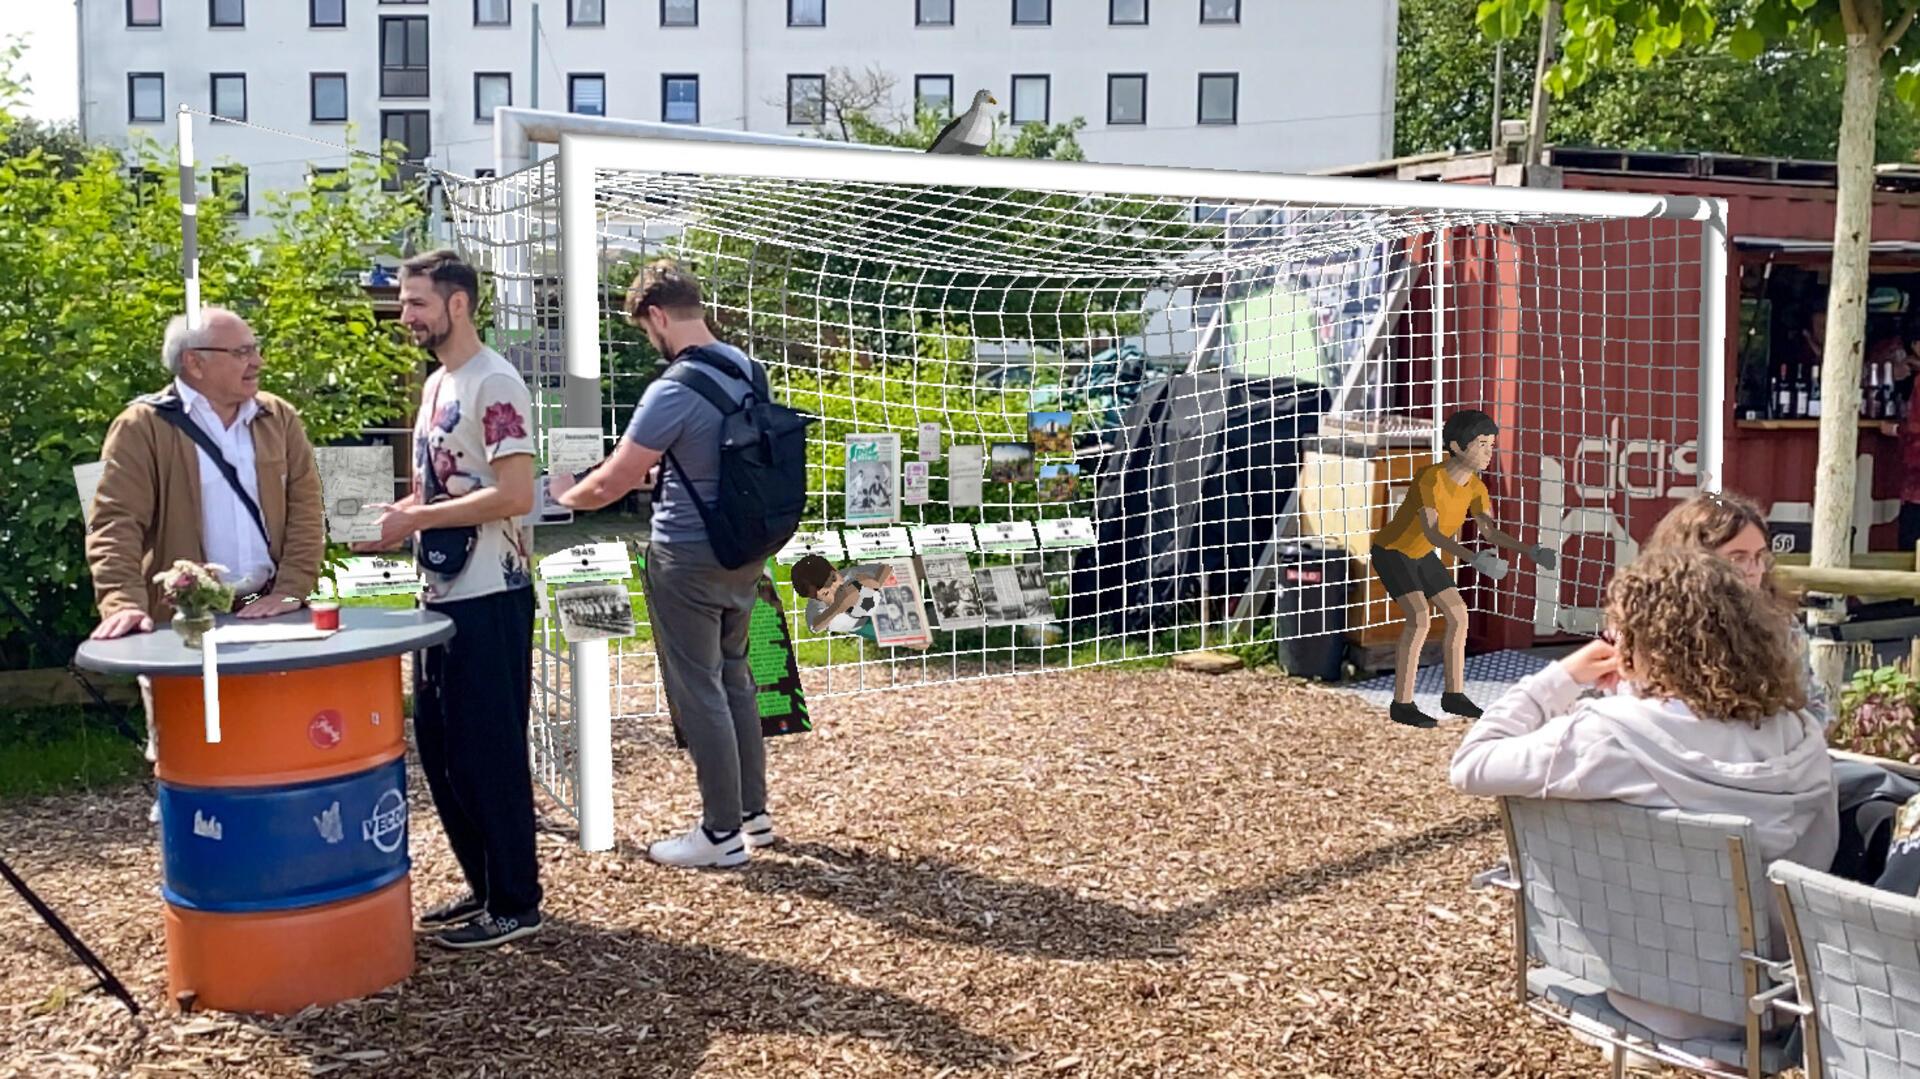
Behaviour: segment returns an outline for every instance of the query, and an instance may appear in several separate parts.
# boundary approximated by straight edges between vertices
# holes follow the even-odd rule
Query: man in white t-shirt
[[[422,925],[440,930],[435,942],[451,948],[487,948],[536,932],[542,924],[527,735],[531,685],[530,659],[534,608],[530,540],[519,520],[534,502],[534,416],[529,392],[517,369],[480,341],[471,317],[478,300],[478,275],[451,250],[418,255],[403,265],[400,322],[440,363],[424,386],[414,432],[413,491],[383,513],[381,541],[360,545],[361,550],[387,550],[416,535],[425,581],[423,605],[454,620],[455,637],[424,652],[415,669],[415,732],[424,773],[448,839],[470,890],[421,916]]]

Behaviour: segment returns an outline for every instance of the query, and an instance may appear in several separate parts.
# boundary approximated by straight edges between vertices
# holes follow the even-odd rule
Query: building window
[[[1147,25],[1149,21],[1148,12],[1148,0],[1110,0],[1109,17],[1110,25]]]
[[[129,27],[159,27],[162,21],[161,0],[127,0],[126,9],[126,22]]]
[[[568,25],[587,26],[605,26],[604,0],[569,0]]]
[[[423,110],[406,110],[402,111],[382,111],[381,116],[381,135],[383,143],[397,143],[402,148],[396,152],[402,159],[394,175],[385,181],[383,186],[386,190],[397,191],[414,182],[420,172],[419,166],[431,153],[429,113]]]
[[[428,18],[421,16],[390,16],[381,18],[381,70],[380,91],[381,97],[429,97]]]
[[[1202,24],[1233,24],[1240,22],[1240,0],[1200,0],[1200,20]]]
[[[135,196],[136,204],[144,207],[160,196],[164,190],[167,177],[166,170],[153,166],[134,166],[127,170],[127,178]]]
[[[310,27],[321,28],[341,28],[346,26],[345,0],[310,0]]]
[[[128,77],[129,99],[129,121],[139,123],[164,123],[164,79],[161,73],[131,73]]]
[[[605,77],[601,74],[580,74],[569,76],[569,110],[574,113],[601,116],[606,115]]]
[[[347,118],[347,77],[345,73],[315,73],[310,76],[310,121],[317,123],[345,122]]]
[[[212,74],[211,79],[211,107],[214,115],[225,119],[245,121],[247,116],[246,78],[244,74]]]
[[[212,189],[215,199],[226,202],[229,213],[235,216],[244,217],[250,214],[249,182],[247,166],[238,165],[219,165],[211,169]]]
[[[698,0],[661,0],[661,23],[662,27],[679,26],[698,26]]]
[[[662,76],[662,122],[693,124],[699,123],[699,80],[697,75],[671,74]]]
[[[930,112],[950,119],[953,109],[953,77],[949,75],[921,75],[916,77],[915,88],[916,114],[920,112]]]
[[[310,166],[308,177],[309,189],[328,201],[341,201],[344,197],[349,183],[347,169],[340,167],[330,167]]]
[[[245,22],[244,11],[244,0],[209,0],[209,22],[212,27],[243,27]]]
[[[825,0],[788,0],[787,5],[788,27],[825,27],[826,21]]]
[[[916,0],[916,24],[923,26],[954,26],[954,0]]]
[[[787,86],[787,124],[792,125],[807,125],[823,123],[825,119],[825,76],[817,74],[788,75]]]
[[[1199,77],[1198,112],[1198,123],[1230,125],[1237,124],[1237,105],[1238,75],[1229,73],[1202,73]]]
[[[1108,113],[1107,122],[1111,125],[1144,125],[1146,121],[1146,92],[1147,76],[1143,74],[1128,74],[1124,75],[1108,75]]]
[[[511,74],[504,72],[479,72],[474,75],[475,121],[483,123],[493,123],[495,108],[512,105]]]
[[[1016,127],[1031,123],[1050,123],[1050,75],[1014,75],[1012,81],[1011,106],[1011,121]]]
[[[1014,25],[1051,25],[1051,0],[1013,0],[1013,9],[1012,20]]]
[[[474,0],[474,26],[508,26],[511,21],[511,11],[510,0]]]

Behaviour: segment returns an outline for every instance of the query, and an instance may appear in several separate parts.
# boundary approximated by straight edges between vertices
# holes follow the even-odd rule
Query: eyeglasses
[[[203,352],[209,351],[226,353],[241,359],[259,358],[263,355],[258,341],[241,346],[235,347],[225,347],[205,346],[188,349],[192,351]]]
[[[1769,572],[1774,566],[1774,557],[1770,551],[1750,552],[1730,552],[1724,557],[1735,567],[1745,571]]]

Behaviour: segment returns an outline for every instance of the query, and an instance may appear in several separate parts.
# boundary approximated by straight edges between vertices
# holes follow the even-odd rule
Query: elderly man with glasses
[[[102,448],[102,468],[85,545],[101,620],[92,637],[111,638],[148,630],[172,613],[152,576],[178,559],[217,564],[240,598],[236,608],[239,618],[268,617],[297,610],[314,588],[323,561],[324,531],[321,489],[312,449],[297,413],[286,401],[259,389],[262,353],[249,324],[228,310],[206,307],[196,329],[181,315],[167,326],[161,358],[173,381],[165,390],[136,399],[113,421]]]

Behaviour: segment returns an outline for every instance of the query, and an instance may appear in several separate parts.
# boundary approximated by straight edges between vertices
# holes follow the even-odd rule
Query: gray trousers
[[[748,662],[749,624],[763,567],[757,562],[730,571],[719,565],[706,541],[651,543],[646,554],[645,572],[649,622],[661,677],[673,716],[694,764],[703,803],[703,825],[717,833],[739,829],[745,813],[767,809],[764,749],[757,706],[757,690]]]

